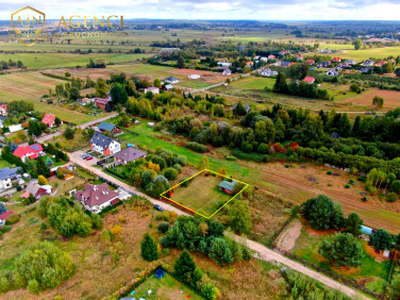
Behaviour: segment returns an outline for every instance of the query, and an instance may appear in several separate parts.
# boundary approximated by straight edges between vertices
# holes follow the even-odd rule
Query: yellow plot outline
[[[207,219],[209,219],[212,217],[217,213],[230,202],[234,199],[246,189],[249,185],[249,184],[240,181],[229,177],[225,175],[218,173],[208,169],[203,169],[203,170],[193,175],[181,182],[160,194],[160,197],[162,197],[190,211],[203,217]],[[230,180],[233,180],[240,183],[245,185],[237,194],[230,199],[223,205],[211,215],[208,217],[184,205],[165,196],[163,195],[165,194],[177,187],[183,183],[195,177],[206,171],[217,175]]]

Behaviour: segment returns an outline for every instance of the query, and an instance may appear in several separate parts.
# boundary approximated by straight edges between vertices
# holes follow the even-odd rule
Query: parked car
[[[158,210],[159,211],[163,211],[164,210],[161,206],[156,204],[155,206],[154,204],[154,209]]]
[[[91,156],[89,156],[85,159],[88,161],[93,159],[93,157]]]

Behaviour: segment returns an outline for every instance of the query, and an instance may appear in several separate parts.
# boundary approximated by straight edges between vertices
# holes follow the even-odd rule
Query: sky
[[[31,6],[45,13],[47,19],[59,19],[63,14],[66,18],[73,15],[106,16],[113,14],[123,15],[124,19],[137,18],[162,19],[205,19],[244,20],[399,20],[400,0],[311,0],[307,1],[295,0],[233,0],[229,1],[203,0],[120,0],[116,1],[104,0],[74,0],[29,1],[23,0],[0,0],[0,20],[10,20],[11,13],[27,6]]]

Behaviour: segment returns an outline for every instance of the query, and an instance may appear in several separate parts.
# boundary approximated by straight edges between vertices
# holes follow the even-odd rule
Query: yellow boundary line
[[[234,199],[246,189],[249,185],[249,184],[243,182],[226,176],[226,175],[221,174],[208,169],[203,169],[203,170],[193,175],[160,194],[160,197],[162,197],[190,211],[203,217],[207,219],[209,219],[215,215],[217,213],[230,202]],[[206,171],[217,175],[240,183],[245,185],[246,186],[242,189],[234,196],[230,199],[223,205],[211,215],[207,217],[200,213],[184,205],[165,196],[164,195],[176,187],[180,186],[183,183],[195,177]]]

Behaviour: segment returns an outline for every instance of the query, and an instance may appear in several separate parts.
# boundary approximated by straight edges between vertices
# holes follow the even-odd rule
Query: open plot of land
[[[310,198],[320,194],[324,194],[341,203],[343,209],[346,214],[354,212],[358,213],[366,225],[376,228],[384,228],[397,235],[400,225],[400,201],[393,203],[383,202],[377,197],[368,197],[368,202],[363,202],[359,193],[361,191],[365,192],[364,187],[360,184],[348,189],[343,188],[350,179],[355,177],[345,172],[335,171],[341,176],[328,176],[326,173],[330,168],[305,163],[305,168],[298,166],[286,169],[282,163],[273,163],[265,164],[242,161],[231,162],[224,159],[225,156],[221,156],[213,152],[209,159],[209,165],[210,169],[218,170],[224,167],[228,174],[233,174],[244,181],[292,203],[300,204]],[[118,136],[124,141],[140,146],[145,146],[150,149],[165,148],[179,155],[184,155],[188,158],[188,162],[193,165],[198,165],[204,156],[177,145],[181,141],[175,141],[175,137],[166,133],[154,133],[153,129],[142,124],[134,127],[132,131],[139,132],[139,137],[129,133]],[[316,181],[311,179],[316,176]]]
[[[162,195],[163,197],[173,201],[186,207],[198,214],[204,217],[209,218],[214,215],[217,209],[229,201],[233,196],[224,192],[219,190],[218,185],[224,180],[228,180],[229,178],[219,174],[212,173],[207,170],[203,170],[203,171],[186,180],[166,191]],[[185,182],[187,186],[184,185]]]
[[[386,111],[400,107],[400,92],[396,91],[384,90],[374,89],[370,89],[363,93],[342,99],[339,100],[338,103],[351,103],[355,106],[364,106],[370,109],[374,108],[373,107],[372,102],[374,97],[377,96],[384,98],[384,105],[381,111]],[[352,93],[347,93],[350,94]],[[335,98],[336,100],[336,95]]]
[[[248,76],[250,77],[243,78],[239,80],[231,82],[230,85],[236,88],[239,88],[249,90],[264,90],[265,87],[269,87],[267,88],[272,89],[275,83],[276,79],[274,78],[267,78]]]
[[[356,279],[360,285],[364,285],[369,289],[375,292],[382,293],[388,276],[390,261],[380,261],[370,246],[368,246],[366,241],[359,240],[362,246],[363,252],[362,264],[360,268],[342,269],[332,269],[323,256],[318,253],[318,251],[321,241],[324,237],[329,235],[329,233],[316,231],[306,228],[302,228],[300,236],[297,240],[295,245],[291,252],[296,255],[303,258],[328,270],[332,270],[344,277],[351,279]]]
[[[163,278],[156,278],[154,275],[136,288],[134,294],[130,295],[132,297],[148,299],[148,298],[153,299],[169,299],[173,300],[177,299],[185,299],[189,298],[195,300],[204,299],[195,293],[179,282],[174,279],[173,277],[166,273]],[[149,294],[149,290],[151,293]]]

